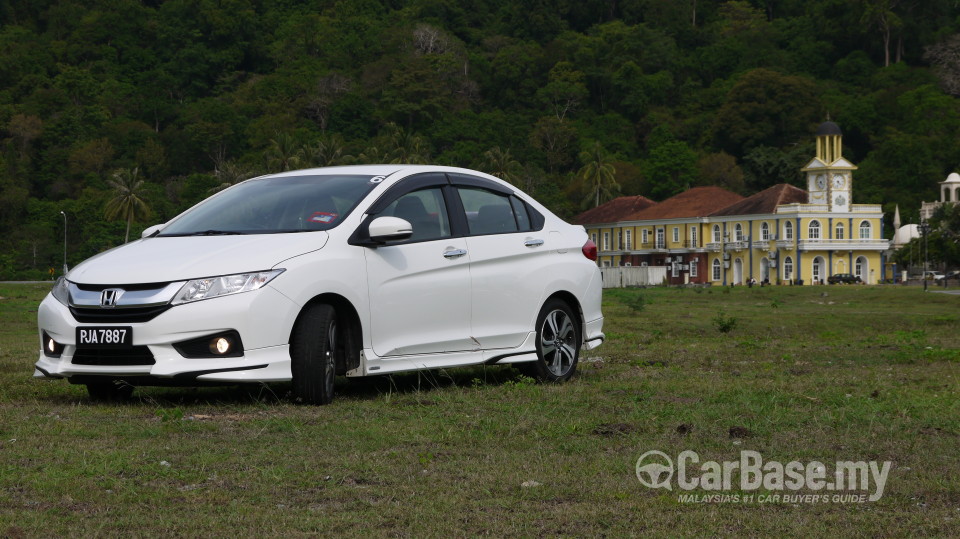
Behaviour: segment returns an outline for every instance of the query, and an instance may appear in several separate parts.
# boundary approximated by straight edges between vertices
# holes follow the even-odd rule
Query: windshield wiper
[[[203,236],[226,235],[240,235],[247,234],[244,232],[237,231],[219,230],[211,229],[209,230],[186,233],[161,234],[161,236]]]

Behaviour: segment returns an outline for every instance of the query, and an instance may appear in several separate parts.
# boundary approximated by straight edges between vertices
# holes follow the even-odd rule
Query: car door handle
[[[451,249],[453,250],[448,250],[443,253],[443,256],[448,259],[458,258],[467,254],[467,250],[461,249]]]
[[[524,245],[528,247],[536,247],[540,246],[544,244],[544,240],[540,239],[529,239],[525,240]]]

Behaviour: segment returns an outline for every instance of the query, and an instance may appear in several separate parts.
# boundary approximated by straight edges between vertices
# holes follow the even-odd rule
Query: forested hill
[[[955,0],[510,0],[375,0],[299,2],[294,0],[0,0],[0,277],[44,275],[61,264],[65,212],[71,264],[124,240],[127,214],[134,209],[131,238],[150,223],[162,222],[218,188],[259,173],[318,165],[390,161],[423,162],[472,167],[505,177],[568,217],[616,193],[643,194],[658,201],[693,185],[716,184],[747,194],[784,180],[802,186],[797,168],[813,155],[812,132],[828,116],[844,130],[845,155],[861,167],[855,176],[854,201],[899,205],[905,222],[916,221],[920,201],[937,199],[936,183],[960,167],[958,96],[960,91],[960,7]],[[582,170],[613,170],[615,182],[584,182]]]

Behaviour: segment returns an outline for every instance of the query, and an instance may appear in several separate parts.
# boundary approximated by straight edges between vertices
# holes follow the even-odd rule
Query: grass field
[[[721,535],[856,536],[960,536],[960,297],[900,287],[795,287],[617,290],[605,294],[607,344],[583,357],[578,377],[565,385],[537,385],[507,366],[440,371],[361,381],[338,381],[338,396],[329,407],[293,406],[283,398],[287,386],[189,389],[141,388],[129,404],[90,404],[83,386],[31,379],[36,353],[35,313],[43,285],[0,285],[0,536],[361,536],[365,537]],[[892,461],[883,498],[869,503],[680,503],[681,490],[650,489],[640,484],[635,472],[636,459],[651,449],[673,456],[685,450],[696,451],[702,460],[733,461],[746,449],[758,451],[765,461],[790,462]],[[729,495],[764,494],[773,491],[740,491],[736,481]]]

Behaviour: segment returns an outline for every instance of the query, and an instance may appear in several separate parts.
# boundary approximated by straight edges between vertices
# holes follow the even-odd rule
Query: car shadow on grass
[[[366,400],[382,399],[386,396],[399,397],[406,395],[437,393],[448,388],[471,388],[535,383],[517,369],[507,366],[476,366],[453,369],[429,370],[354,378],[340,377],[336,379],[334,403],[339,399]],[[217,385],[193,387],[139,386],[134,390],[132,397],[106,404],[118,405],[147,405],[165,407],[188,405],[265,405],[290,403],[291,383],[272,383],[271,384]],[[76,402],[76,392],[69,395],[50,395],[49,401],[62,400],[64,404]],[[105,404],[85,398],[86,404],[97,405]]]

